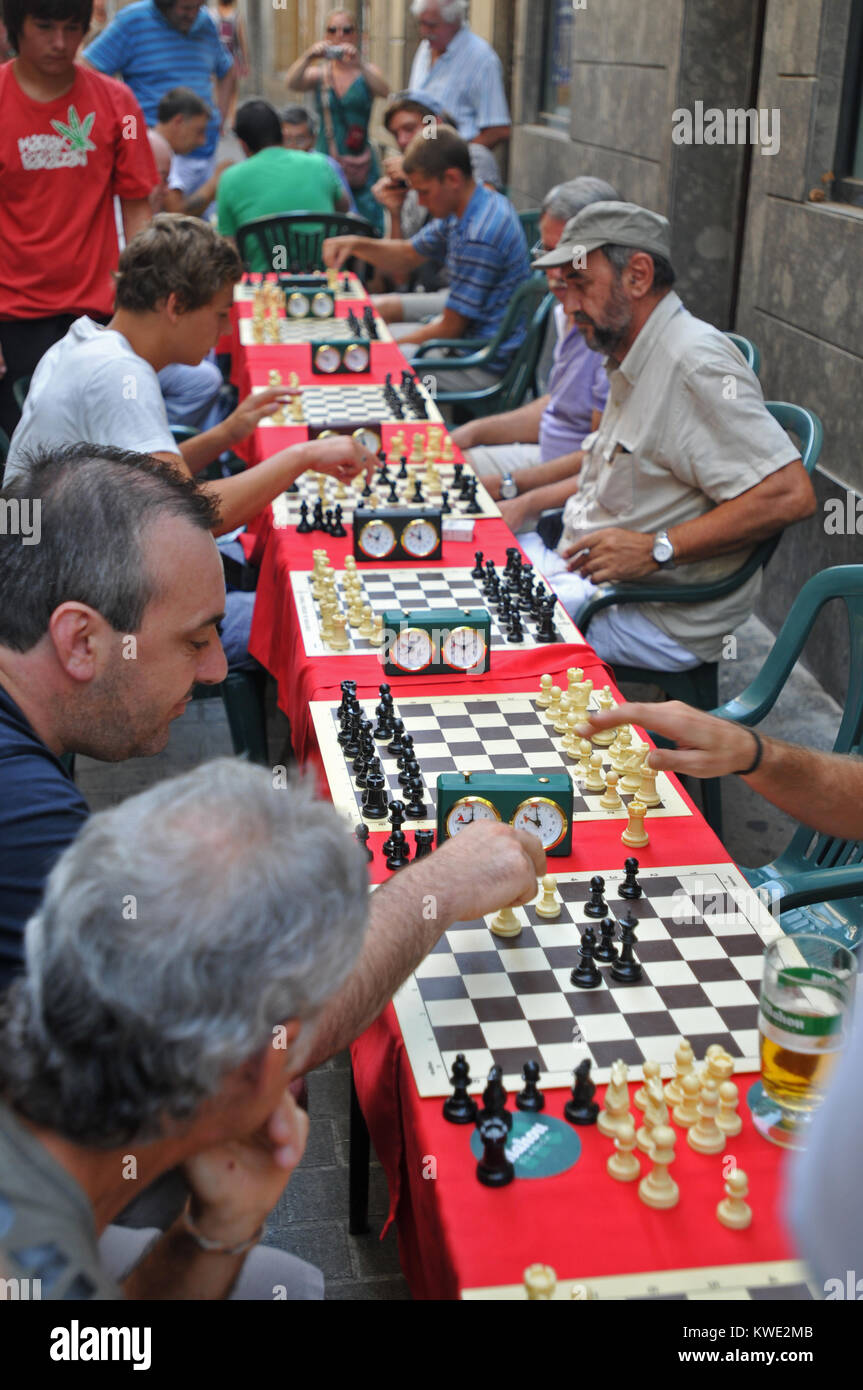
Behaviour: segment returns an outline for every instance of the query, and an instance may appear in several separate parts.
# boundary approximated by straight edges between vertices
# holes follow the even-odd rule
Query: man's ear
[[[98,673],[101,665],[105,658],[104,638],[108,629],[104,619],[95,610],[80,602],[67,601],[56,608],[50,616],[48,632],[57,660],[66,675],[71,679],[84,683],[91,681]]]
[[[651,292],[653,283],[654,267],[652,258],[647,252],[635,251],[623,272],[623,276],[628,290],[634,298],[640,298]]]

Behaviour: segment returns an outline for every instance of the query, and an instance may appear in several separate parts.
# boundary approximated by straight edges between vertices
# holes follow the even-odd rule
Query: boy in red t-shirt
[[[16,379],[29,377],[43,354],[82,313],[105,322],[113,310],[113,275],[119,254],[113,197],[118,196],[127,241],[149,220],[148,194],[159,181],[141,109],[128,86],[75,63],[75,54],[90,24],[93,0],[3,0],[3,19],[17,57],[0,67],[0,187],[0,406],[0,426],[10,437],[20,415],[12,391]]]

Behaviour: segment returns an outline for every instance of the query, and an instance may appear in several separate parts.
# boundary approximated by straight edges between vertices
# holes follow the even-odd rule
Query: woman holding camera
[[[377,159],[368,138],[368,129],[374,97],[389,95],[389,86],[380,69],[364,60],[356,46],[357,34],[356,22],[350,12],[342,9],[331,12],[326,22],[326,38],[310,47],[292,66],[286,75],[287,88],[297,91],[315,90],[320,123],[317,149],[335,158],[343,168],[361,215],[367,218],[379,233],[383,233],[383,211],[371,191],[380,175]]]

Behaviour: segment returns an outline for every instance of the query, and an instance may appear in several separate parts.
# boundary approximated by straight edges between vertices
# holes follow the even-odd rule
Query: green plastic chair
[[[585,635],[593,616],[605,608],[627,603],[699,603],[718,599],[736,591],[759,569],[767,565],[781,538],[781,532],[760,543],[740,570],[715,583],[668,586],[645,584],[602,585],[573,615],[574,621]],[[678,699],[705,710],[718,705],[718,663],[713,661],[685,671],[668,672],[651,668],[617,664],[614,669],[617,682],[657,684],[671,699]],[[823,429],[817,414],[803,407],[783,402],[767,402],[766,407],[783,428],[796,434],[800,443],[802,461],[808,473],[812,474],[819,458],[823,440]],[[701,784],[705,817],[719,836],[722,832],[719,782],[709,778]]]
[[[759,868],[743,870],[750,884],[779,906],[782,927],[786,932],[815,931],[855,950],[863,939],[863,843],[820,834],[802,825],[779,857]],[[863,565],[847,565],[827,569],[809,579],[797,597],[757,678],[738,696],[712,712],[749,728],[759,724],[776,702],[824,605],[835,599],[844,603],[849,626],[850,671],[843,715],[832,751],[860,756],[863,751]]]
[[[518,212],[518,216],[524,230],[528,247],[533,247],[539,236],[539,223],[542,216],[542,209],[532,209]]]
[[[267,736],[265,698],[266,672],[262,671],[231,671],[220,685],[196,685],[193,694],[193,701],[222,698],[235,754],[264,766],[270,766]]]
[[[727,331],[723,334],[738,348],[748,365],[756,375],[760,375],[761,357],[760,351],[752,341],[736,332]]]
[[[527,280],[514,292],[499,330],[492,339],[435,339],[420,345],[412,362],[419,376],[433,375],[435,371],[452,371],[459,368],[485,367],[493,360],[501,344],[511,336],[519,322],[527,322],[525,339],[500,379],[483,388],[458,392],[439,392],[435,397],[438,404],[451,404],[463,408],[467,415],[479,416],[511,410],[522,404],[532,385],[543,344],[547,320],[555,302],[554,296],[547,292],[545,276],[534,276]],[[434,357],[425,354],[444,349],[462,349],[465,355]]]
[[[240,255],[247,270],[261,270],[261,265],[254,262],[261,258],[268,269],[273,269],[273,254],[276,247],[284,247],[287,263],[281,274],[301,274],[323,269],[322,245],[325,238],[343,235],[376,236],[375,229],[367,219],[355,215],[298,211],[283,213],[255,219],[238,227],[235,236]],[[257,252],[258,256],[253,259],[252,252]]]
[[[31,376],[19,377],[13,384],[12,390],[14,398],[19,410],[23,411],[24,405],[29,389],[31,380]]]

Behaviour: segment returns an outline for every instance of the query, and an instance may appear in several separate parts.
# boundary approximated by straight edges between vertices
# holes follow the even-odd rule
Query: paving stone
[[[325,1293],[325,1300],[330,1301],[410,1301],[411,1297],[407,1283],[402,1277],[328,1284]]]
[[[349,1245],[355,1276],[359,1279],[366,1279],[371,1276],[390,1275],[401,1275],[397,1234],[394,1227],[390,1227],[385,1238],[381,1240],[373,1222],[373,1229],[368,1234],[360,1236],[349,1236]]]
[[[346,1223],[337,1221],[296,1222],[282,1219],[281,1203],[268,1222],[264,1243],[294,1254],[321,1269],[326,1279],[343,1280],[352,1279],[354,1275]]]

